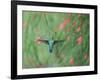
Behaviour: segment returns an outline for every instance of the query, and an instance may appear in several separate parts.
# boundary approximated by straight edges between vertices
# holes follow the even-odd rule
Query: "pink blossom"
[[[78,45],[82,44],[83,40],[83,37],[81,36],[80,35],[77,39],[77,43]]]
[[[64,21],[64,22],[60,24],[59,28],[60,30],[64,29],[69,22],[70,22],[70,18],[69,18],[65,20]]]
[[[71,57],[69,62],[72,66],[74,63],[74,59],[75,58]]]
[[[76,30],[76,32],[79,32],[81,29],[80,25]]]

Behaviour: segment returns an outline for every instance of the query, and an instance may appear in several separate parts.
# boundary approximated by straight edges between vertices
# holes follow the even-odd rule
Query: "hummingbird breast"
[[[54,41],[50,40],[49,41],[49,52],[52,53],[53,49],[53,47]]]

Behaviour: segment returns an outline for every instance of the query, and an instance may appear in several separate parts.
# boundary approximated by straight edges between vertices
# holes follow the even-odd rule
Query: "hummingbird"
[[[53,52],[53,48],[55,44],[62,42],[64,42],[64,40],[48,40],[44,39],[40,39],[38,40],[48,45],[48,49],[51,54]]]

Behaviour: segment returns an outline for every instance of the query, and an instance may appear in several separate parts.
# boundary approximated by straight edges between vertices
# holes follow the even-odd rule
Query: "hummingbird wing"
[[[48,41],[49,40],[45,40],[39,39],[39,41],[46,43],[44,44],[49,44]]]
[[[55,39],[54,44],[64,42],[64,40],[56,40]]]
[[[48,49],[51,54],[52,52],[52,43],[51,45],[49,40],[47,40],[40,39],[38,40],[48,45]]]

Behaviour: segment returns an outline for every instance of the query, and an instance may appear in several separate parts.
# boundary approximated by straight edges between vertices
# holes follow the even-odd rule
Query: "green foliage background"
[[[22,16],[22,23],[23,21],[22,30],[22,66],[24,68],[33,68],[56,67],[78,66],[82,66],[89,65],[89,14],[70,13],[50,12],[41,12],[27,11],[23,11]],[[55,45],[52,53],[49,53],[48,49],[48,45],[42,43],[40,44],[37,43],[36,40],[38,37],[42,37],[43,39],[48,38],[46,39],[60,40],[64,39],[65,40],[64,43]],[[81,36],[82,39],[81,44],[78,44],[77,41],[77,39]],[[64,29],[59,29],[59,28],[61,25],[64,26]],[[70,19],[70,21],[66,21],[66,19]],[[79,28],[80,25],[80,28],[78,32],[77,29]]]

